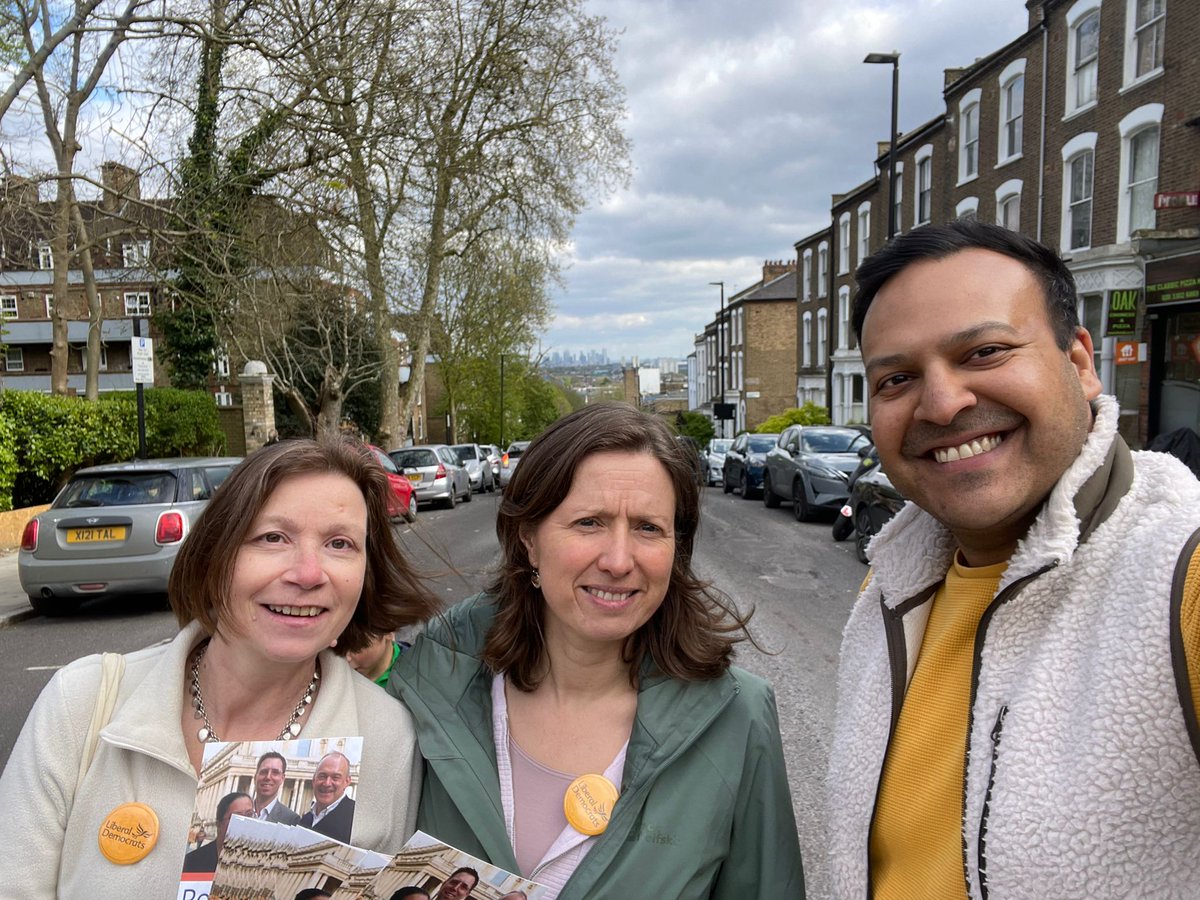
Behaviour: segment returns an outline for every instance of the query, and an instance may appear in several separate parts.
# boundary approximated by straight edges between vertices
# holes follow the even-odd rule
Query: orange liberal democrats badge
[[[147,805],[135,801],[118,806],[106,817],[98,832],[98,842],[101,853],[110,861],[119,865],[129,865],[140,861],[152,851],[158,841],[159,823],[156,813]]]
[[[612,810],[618,798],[619,794],[614,784],[602,775],[592,774],[585,774],[574,780],[569,786],[564,796],[564,811],[568,822],[576,831],[589,836],[597,835],[603,832],[607,827]]]

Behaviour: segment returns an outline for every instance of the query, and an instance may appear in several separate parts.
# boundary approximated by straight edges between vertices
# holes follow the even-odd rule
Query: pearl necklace
[[[199,678],[200,664],[208,648],[208,640],[199,647],[191,668],[191,689],[195,718],[202,720],[203,724],[196,734],[201,743],[220,742],[206,714]],[[299,720],[312,702],[320,680],[319,667],[315,667],[312,678],[280,734],[277,740],[290,740],[298,736],[303,725]]]

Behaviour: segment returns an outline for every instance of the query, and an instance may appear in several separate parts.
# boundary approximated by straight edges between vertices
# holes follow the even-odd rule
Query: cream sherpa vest
[[[1096,403],[1096,423],[1079,457],[1062,478],[1013,558],[978,635],[963,809],[964,878],[971,898],[1200,898],[1200,766],[1186,730],[1172,666],[1169,599],[1174,566],[1185,541],[1200,525],[1200,484],[1178,460],[1158,453],[1133,453],[1133,482],[1083,543],[1074,501],[1084,483],[1107,463],[1116,433],[1116,401],[1104,397]],[[919,650],[932,588],[942,579],[954,549],[953,539],[928,515],[910,503],[872,544],[874,576],[858,601],[846,628],[840,664],[838,708],[829,777],[831,857],[836,897],[868,897],[867,844],[874,802],[891,728]]]

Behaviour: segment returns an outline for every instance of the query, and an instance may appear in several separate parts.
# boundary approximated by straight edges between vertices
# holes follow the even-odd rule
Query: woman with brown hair
[[[690,564],[701,506],[693,464],[662,421],[623,404],[597,404],[557,421],[529,446],[504,495],[497,524],[503,562],[488,592],[451,610],[401,656],[389,685],[412,709],[427,764],[418,825],[438,839],[550,888],[544,899],[649,897],[728,898],[763,895],[803,897],[800,854],[772,691],[763,681],[730,665],[734,643],[746,636],[746,618],[694,575]]]
[[[412,833],[421,772],[408,713],[333,653],[359,650],[371,636],[428,618],[437,606],[414,576],[395,541],[387,515],[387,476],[365,448],[347,443],[303,440],[274,443],[246,459],[218,490],[182,546],[169,580],[169,595],[182,631],[169,643],[126,655],[119,681],[108,678],[99,655],[78,660],[57,672],[32,709],[0,782],[7,806],[0,823],[0,842],[12,849],[1,866],[27,897],[164,897],[178,892],[204,743],[218,741],[266,741],[363,736],[352,842],[367,848],[395,852]],[[112,711],[89,728],[100,702],[115,695]]]

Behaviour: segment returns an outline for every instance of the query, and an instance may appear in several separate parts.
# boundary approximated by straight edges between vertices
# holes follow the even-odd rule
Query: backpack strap
[[[1189,644],[1184,640],[1183,606],[1185,597],[1194,596],[1193,603],[1200,603],[1200,527],[1187,540],[1178,558],[1172,583],[1170,614],[1170,637],[1173,666],[1178,694],[1187,732],[1198,762],[1200,762],[1200,722],[1197,718],[1197,698],[1195,692],[1200,685],[1192,685],[1187,657]],[[1193,653],[1200,652],[1200,640],[1193,634],[1190,644]]]
[[[99,739],[100,732],[110,720],[118,698],[120,683],[125,667],[125,659],[123,654],[115,653],[104,653],[101,658],[100,681],[94,709],[84,741],[82,749],[76,787],[77,795],[91,764]]]

